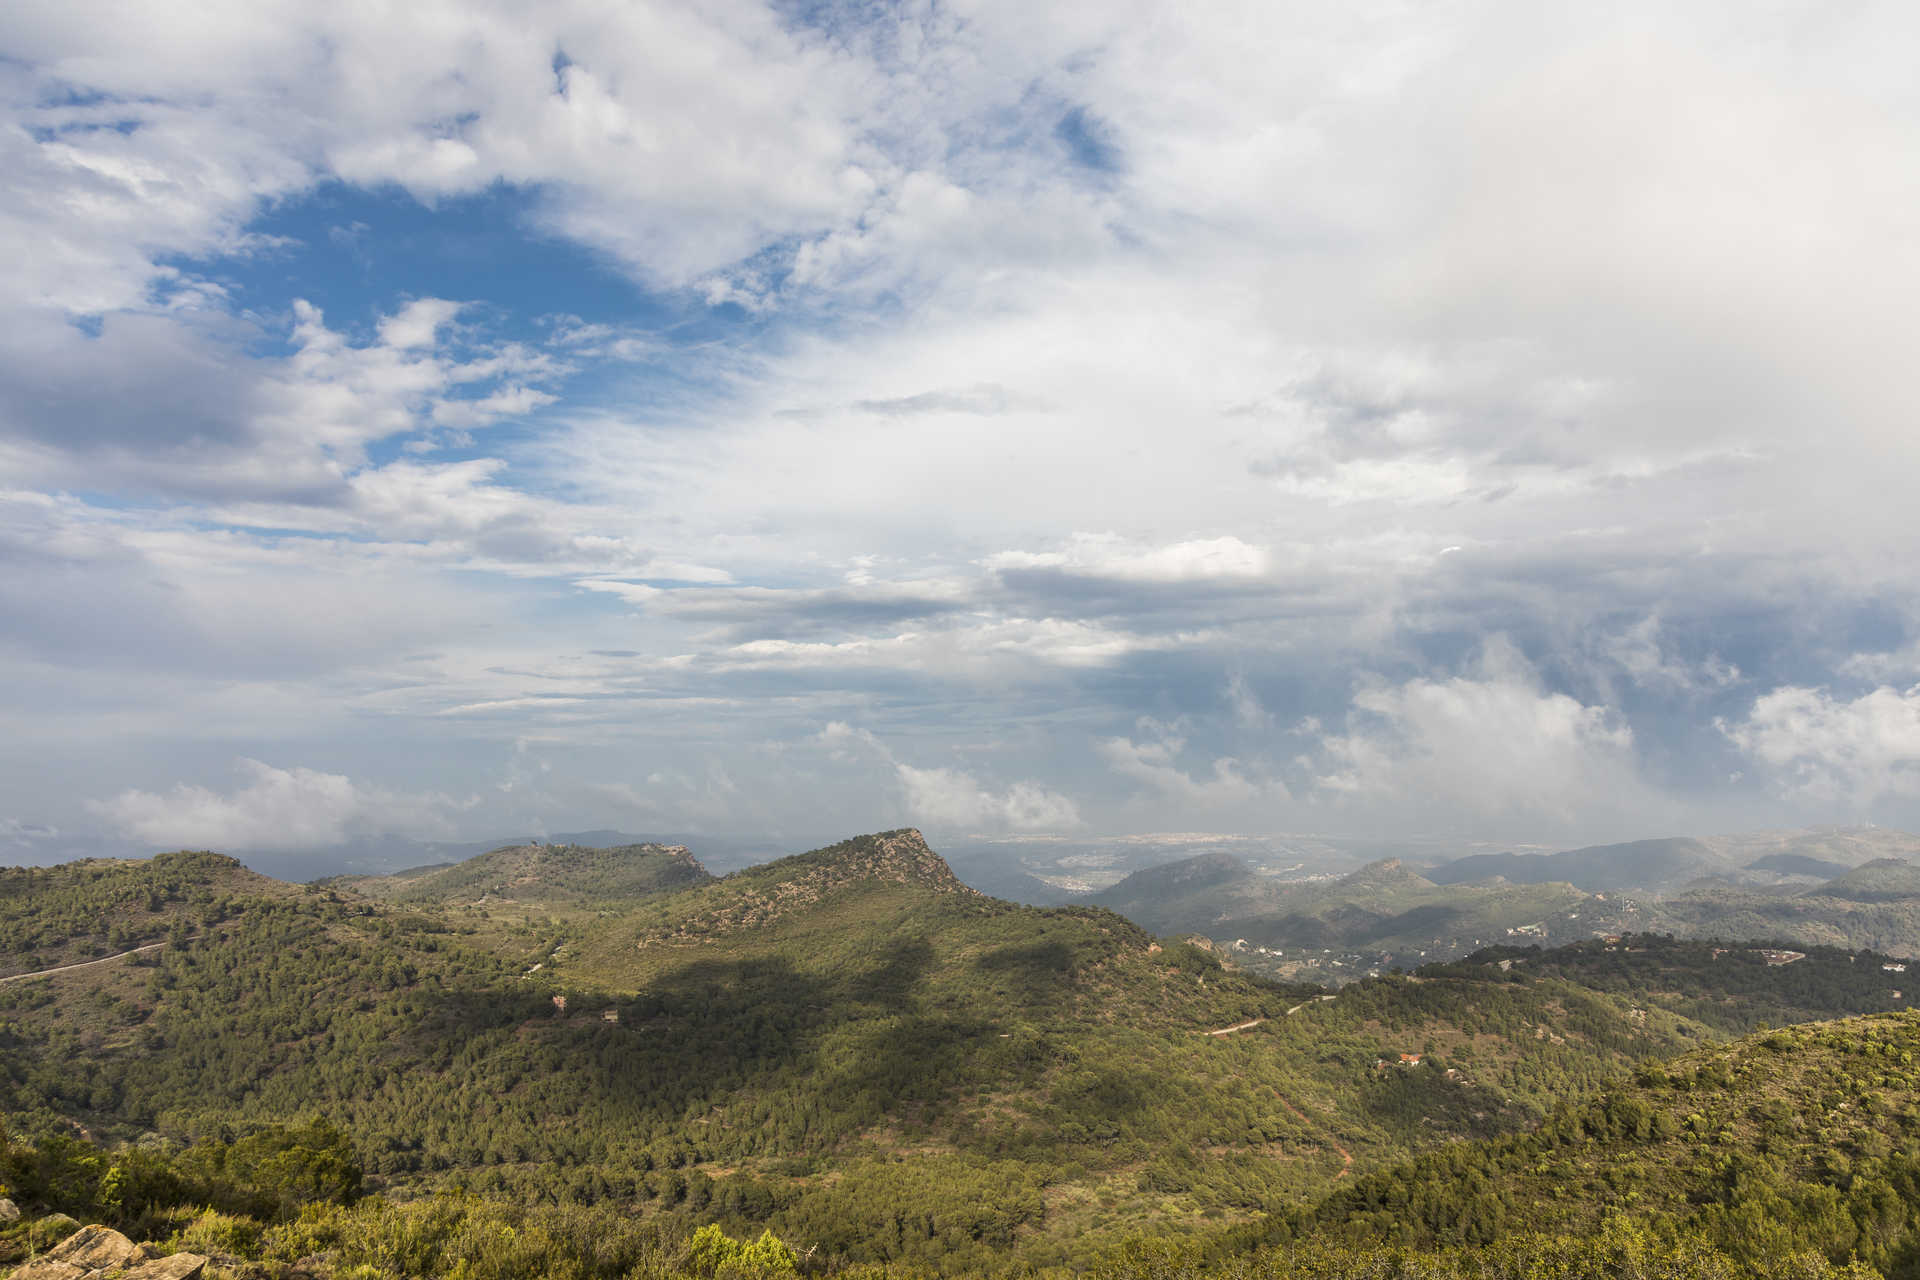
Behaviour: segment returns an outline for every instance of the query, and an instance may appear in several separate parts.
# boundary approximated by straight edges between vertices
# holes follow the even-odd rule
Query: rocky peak
[[[945,861],[928,846],[920,830],[907,828],[856,837],[827,847],[741,871],[705,886],[698,907],[686,916],[642,934],[641,946],[660,941],[684,941],[765,926],[780,918],[815,907],[825,899],[864,884],[893,883],[941,894],[980,896],[957,878]]]
[[[932,888],[942,892],[972,893],[957,877],[943,858],[931,849],[918,829],[905,828],[854,838],[818,852],[821,866],[836,873],[832,878],[843,883],[861,879],[877,879]]]

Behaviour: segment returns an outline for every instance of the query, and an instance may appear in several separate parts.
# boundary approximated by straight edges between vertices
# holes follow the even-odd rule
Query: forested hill
[[[1207,1211],[1243,1217],[1339,1168],[1325,1128],[1293,1117],[1247,1070],[1274,1055],[1273,1042],[1220,1043],[1206,1031],[1281,1016],[1308,995],[1230,975],[1198,949],[1156,940],[1110,912],[1027,910],[964,888],[914,832],[890,832],[660,895],[553,905],[544,915],[485,903],[390,903],[331,888],[279,885],[202,854],[40,873],[11,900],[9,970],[106,948],[115,903],[163,947],[108,963],[0,985],[0,1103],[19,1132],[56,1135],[77,1124],[113,1142],[151,1135],[178,1141],[319,1116],[340,1127],[375,1185],[417,1191],[445,1187],[694,1222],[774,1226],[833,1257],[913,1259],[963,1271],[1005,1256],[1064,1259],[1081,1239]]]
[[[1659,940],[1624,940],[1618,952],[1525,952],[1355,984],[1336,995],[1260,982],[1102,909],[1025,909],[965,889],[915,831],[870,835],[729,876],[632,896],[408,902],[268,880],[206,853],[9,874],[3,972],[26,976],[52,960],[99,956],[103,962],[0,983],[0,1103],[15,1133],[50,1139],[80,1126],[109,1144],[198,1142],[319,1119],[336,1126],[371,1187],[397,1196],[459,1190],[516,1206],[548,1204],[677,1233],[713,1223],[739,1234],[770,1228],[825,1263],[898,1262],[955,1275],[1088,1261],[1125,1236],[1210,1231],[1320,1196],[1407,1155],[1458,1140],[1520,1131],[1635,1066],[1720,1040],[1755,1017],[1831,1016],[1885,999],[1894,976],[1866,958],[1819,952],[1783,969]]]
[[[320,882],[324,886],[403,903],[453,905],[497,903],[533,906],[590,905],[641,897],[699,884],[712,878],[685,847],[653,844],[598,848],[569,844],[531,843],[500,848],[452,865],[419,868],[382,877],[342,877]]]
[[[95,960],[155,943],[182,929],[191,931],[224,917],[240,900],[281,901],[305,896],[302,888],[255,874],[233,858],[206,852],[181,852],[145,860],[91,859],[56,866],[0,868],[0,975],[18,974]]]
[[[1625,1213],[1639,1224],[1700,1234],[1759,1274],[1804,1249],[1838,1260],[1856,1255],[1893,1278],[1920,1275],[1920,1018],[1904,1012],[1769,1031],[1663,1065],[1650,1064],[1596,1098],[1560,1109],[1536,1132],[1488,1143],[1461,1144],[1358,1179],[1311,1210],[1274,1220],[1273,1234],[1425,1246],[1491,1242],[1518,1231],[1592,1235],[1608,1218]]]
[[[1663,838],[1584,848],[1549,854],[1484,854],[1468,856],[1427,871],[1428,878],[1439,884],[1457,884],[1501,878],[1514,883],[1569,883],[1588,892],[1627,889],[1671,889],[1704,875],[1733,868],[1733,861],[1699,840],[1690,838]]]

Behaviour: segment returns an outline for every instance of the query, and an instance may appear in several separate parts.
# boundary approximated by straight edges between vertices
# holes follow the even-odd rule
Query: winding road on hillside
[[[1342,1159],[1342,1167],[1332,1180],[1337,1181],[1348,1176],[1354,1159],[1348,1149],[1327,1135],[1326,1142]],[[1256,1018],[1238,1024],[1204,1032],[1209,1037],[1221,1037],[1252,1028],[1265,1022],[1266,1018]],[[1276,1098],[1300,1123],[1319,1129],[1305,1112],[1289,1100],[1276,1088],[1274,1092]],[[1316,997],[1286,1010],[1284,1016],[1292,1016],[1310,1004],[1333,1000],[1335,995],[1325,995]]]
[[[1204,1034],[1214,1037],[1220,1037],[1257,1026],[1267,1020],[1263,1018],[1256,1018],[1239,1024],[1205,1032]]]
[[[167,942],[159,942],[138,947],[128,951],[88,961],[75,963],[32,972],[0,977],[0,984],[30,979],[104,964],[130,956],[156,950],[166,946]]]

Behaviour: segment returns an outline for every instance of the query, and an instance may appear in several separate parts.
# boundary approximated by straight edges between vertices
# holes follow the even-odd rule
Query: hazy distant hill
[[[480,904],[491,900],[548,906],[564,903],[602,906],[699,884],[712,878],[685,847],[648,844],[601,848],[570,844],[528,844],[499,848],[454,864],[415,868],[382,877],[343,877],[319,883],[393,901],[420,904]]]
[[[1250,917],[1276,906],[1288,896],[1285,886],[1275,878],[1259,874],[1238,858],[1226,853],[1208,853],[1132,873],[1113,886],[1087,896],[1086,902],[1113,910],[1157,933],[1213,932],[1225,921]]]
[[[1771,872],[1786,876],[1810,877],[1825,880],[1845,874],[1851,867],[1847,864],[1829,861],[1803,854],[1782,853],[1763,856],[1746,865],[1748,870]]]
[[[1809,895],[1865,903],[1878,903],[1920,898],[1920,866],[1901,859],[1886,858],[1873,861],[1845,873],[1811,891]]]
[[[1285,880],[1262,874],[1226,854],[1209,854],[1137,873],[1088,899],[1162,933],[1199,933],[1223,942],[1236,963],[1256,971],[1315,981],[1349,980],[1371,969],[1450,958],[1514,937],[1541,942],[1564,942],[1602,931],[1642,927],[1641,910],[1603,902],[1567,884],[1436,884],[1397,859],[1381,859],[1337,879]]]
[[[1920,835],[1892,828],[1866,826],[1862,827],[1821,827],[1791,830],[1762,831],[1703,837],[1702,842],[1736,863],[1749,867],[1761,859],[1779,855],[1795,855],[1812,858],[1850,868],[1883,858],[1920,859]]]
[[[1733,869],[1734,863],[1699,840],[1685,837],[1646,840],[1584,848],[1549,854],[1485,854],[1458,859],[1427,871],[1427,878],[1439,884],[1461,884],[1503,878],[1513,883],[1566,883],[1591,892],[1637,889],[1654,892],[1677,887],[1702,876]]]
[[[1701,885],[1654,904],[1659,927],[1686,936],[1736,939],[1774,937],[1835,946],[1877,949],[1908,959],[1920,958],[1920,870],[1909,864],[1892,860],[1868,864],[1829,882],[1805,888],[1790,886],[1757,889],[1731,885]]]

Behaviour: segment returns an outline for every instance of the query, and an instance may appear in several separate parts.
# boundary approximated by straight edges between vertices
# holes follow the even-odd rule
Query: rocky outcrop
[[[117,1280],[194,1280],[201,1276],[209,1260],[198,1254],[180,1253],[163,1256],[151,1244],[137,1244],[119,1232],[100,1225],[85,1226],[40,1257],[27,1262],[13,1271],[9,1280],[102,1280],[111,1275]]]
[[[765,927],[782,918],[811,909],[830,896],[852,887],[880,882],[904,885],[932,893],[977,898],[982,896],[959,880],[941,857],[928,846],[918,829],[907,828],[863,836],[735,873],[702,888],[703,897],[690,899],[691,911],[638,936],[638,945],[696,942],[738,931]]]

